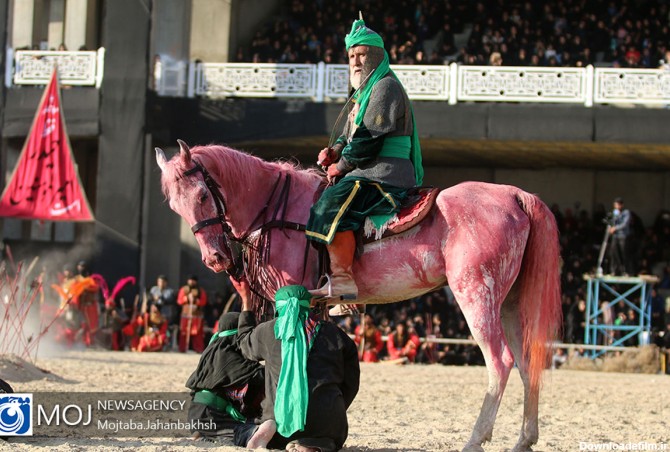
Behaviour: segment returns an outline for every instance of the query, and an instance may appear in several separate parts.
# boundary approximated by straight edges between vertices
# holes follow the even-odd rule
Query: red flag
[[[74,159],[61,112],[60,94],[56,68],[42,97],[29,134],[9,183],[4,189],[0,202],[0,216],[57,221],[94,221],[91,209],[82,187],[80,179],[74,163]]]

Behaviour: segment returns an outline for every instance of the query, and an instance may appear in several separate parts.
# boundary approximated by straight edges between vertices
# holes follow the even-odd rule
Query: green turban
[[[307,372],[307,359],[309,348],[313,344],[308,344],[304,327],[310,308],[311,295],[304,286],[295,285],[281,287],[275,294],[276,309],[278,317],[274,326],[275,338],[281,340],[281,347],[282,363],[274,407],[278,432],[285,437],[290,437],[295,431],[303,431],[306,421],[309,394]]]
[[[375,32],[365,26],[365,22],[361,19],[353,22],[351,32],[345,36],[345,40],[346,50],[349,50],[352,46],[363,45],[384,48],[384,44],[382,38]]]

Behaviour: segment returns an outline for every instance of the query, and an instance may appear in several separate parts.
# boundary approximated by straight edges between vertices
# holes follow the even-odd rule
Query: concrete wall
[[[151,55],[157,55],[166,56],[176,61],[188,61],[189,57],[189,41],[191,21],[191,0],[154,0],[152,12],[151,49]]]
[[[159,274],[166,274],[172,287],[177,287],[180,275],[180,254],[181,244],[178,238],[182,221],[169,207],[162,192],[160,180],[161,173],[155,159],[155,151],[150,144],[145,150],[145,194],[146,198],[144,209],[146,222],[143,234],[144,252],[142,265],[147,285],[153,283]],[[166,154],[170,155],[175,152],[175,149],[165,149]]]
[[[222,0],[192,0],[192,5],[190,29],[190,59],[206,61],[211,63],[220,62],[227,62],[229,57],[229,44],[231,13],[231,2]]]

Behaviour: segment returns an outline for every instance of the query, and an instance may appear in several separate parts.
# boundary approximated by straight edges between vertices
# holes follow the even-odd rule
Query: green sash
[[[309,394],[307,372],[307,358],[310,346],[307,342],[304,326],[310,307],[311,294],[302,286],[293,285],[280,288],[275,295],[276,307],[278,316],[274,327],[275,337],[281,341],[282,364],[278,384],[274,408],[277,431],[283,436],[288,438],[297,431],[303,431],[306,422]]]
[[[379,154],[379,157],[390,157],[408,159],[410,158],[411,150],[411,140],[409,136],[397,136],[393,137],[385,137],[382,149]]]
[[[246,422],[246,417],[236,410],[229,401],[207,390],[202,390],[194,394],[193,402],[197,402],[226,413],[235,420],[239,422]]]

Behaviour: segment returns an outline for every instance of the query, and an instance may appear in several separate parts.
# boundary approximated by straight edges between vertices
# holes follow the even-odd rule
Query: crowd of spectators
[[[155,352],[173,350],[184,352],[191,350],[201,353],[217,328],[217,323],[226,306],[226,296],[221,292],[209,292],[199,285],[197,275],[187,275],[185,284],[173,289],[165,275],[158,275],[155,285],[142,294],[135,285],[136,278],[129,276],[119,280],[113,290],[111,286],[102,275],[90,272],[85,261],[77,263],[77,273],[72,271],[71,266],[65,265],[62,271],[52,275],[45,267],[39,277],[42,302],[34,305],[33,315],[39,315],[42,324],[53,324],[50,339],[69,348],[82,346],[106,348],[117,351]],[[130,299],[124,299],[124,295],[130,295]],[[224,291],[231,291],[226,285]]]
[[[330,0],[307,2],[283,0],[279,14],[257,31],[249,45],[240,47],[234,57],[237,62],[308,63],[346,63],[343,40],[353,21],[361,10],[367,25],[382,36],[392,64],[447,64],[453,61],[470,65],[496,64],[526,66],[584,66],[595,63],[605,66],[641,68],[655,68],[661,65],[668,51],[669,21],[669,4],[663,0],[638,1],[628,0],[616,1],[592,0],[525,1],[481,0],[475,3],[464,0],[446,0],[435,2],[424,0],[370,0],[344,4]]]

